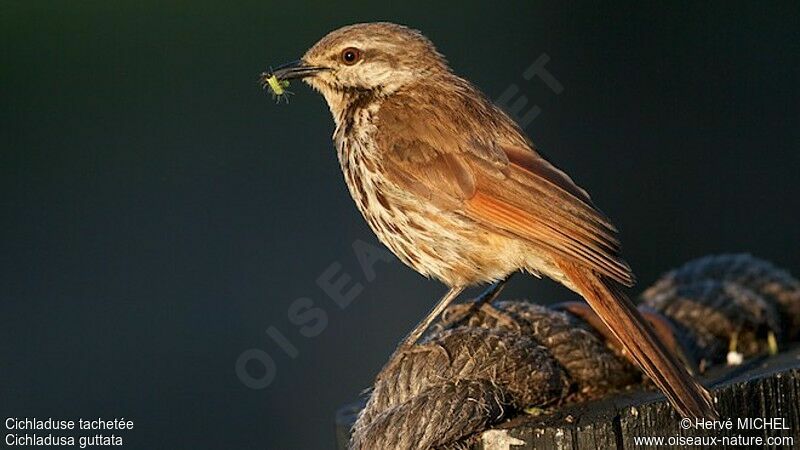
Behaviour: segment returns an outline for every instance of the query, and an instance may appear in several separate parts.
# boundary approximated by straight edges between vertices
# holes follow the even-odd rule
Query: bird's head
[[[366,23],[347,26],[329,33],[308,50],[300,60],[279,67],[273,73],[279,80],[301,79],[323,94],[332,110],[336,111],[354,94],[389,95],[417,82],[422,81],[437,73],[449,71],[446,61],[429,40],[418,31],[392,23]]]

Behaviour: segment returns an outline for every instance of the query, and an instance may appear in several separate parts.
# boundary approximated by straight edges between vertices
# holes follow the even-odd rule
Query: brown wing
[[[587,193],[576,185],[570,178],[536,153],[509,119],[487,104],[474,104],[467,98],[461,102],[422,102],[418,108],[409,108],[407,102],[394,105],[384,103],[379,113],[378,145],[387,176],[399,185],[444,209],[457,212],[488,228],[498,229],[526,240],[537,246],[627,285],[633,284],[634,279],[629,267],[619,256],[619,246],[615,229],[608,219],[594,207]],[[479,131],[469,128],[478,124],[484,127]],[[470,121],[470,116],[483,119]]]

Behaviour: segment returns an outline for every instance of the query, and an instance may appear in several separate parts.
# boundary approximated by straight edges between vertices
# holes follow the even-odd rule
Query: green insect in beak
[[[308,64],[301,60],[297,60],[277,67],[261,74],[261,82],[264,88],[269,88],[274,97],[276,97],[278,102],[284,97],[288,104],[288,95],[293,93],[285,89],[289,86],[289,80],[306,78],[330,69],[326,67],[314,66]]]
[[[278,103],[284,98],[288,104],[288,95],[292,94],[290,91],[286,90],[290,84],[288,80],[280,80],[275,74],[270,71],[262,74],[262,84],[264,88],[268,88]]]

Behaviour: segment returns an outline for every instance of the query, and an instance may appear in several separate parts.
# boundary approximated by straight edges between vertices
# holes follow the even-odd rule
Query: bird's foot
[[[495,327],[500,328],[509,328],[517,331],[521,329],[519,322],[514,319],[512,315],[505,311],[496,307],[490,303],[485,303],[479,306],[481,313],[495,320]]]

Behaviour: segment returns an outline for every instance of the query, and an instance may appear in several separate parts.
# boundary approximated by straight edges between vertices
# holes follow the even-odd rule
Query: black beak
[[[328,68],[308,65],[303,60],[298,60],[279,66],[270,72],[266,72],[261,75],[264,80],[274,75],[277,79],[282,81],[287,80],[305,78],[316,74],[322,71],[328,70]]]

